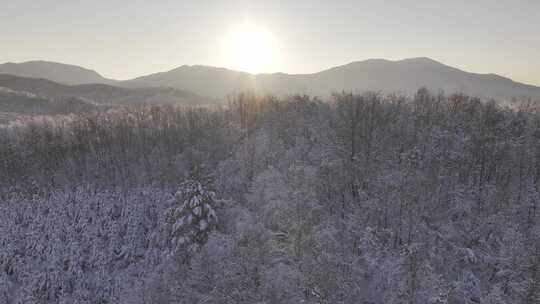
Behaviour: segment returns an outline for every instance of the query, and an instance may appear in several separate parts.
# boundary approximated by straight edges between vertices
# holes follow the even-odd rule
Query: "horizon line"
[[[11,64],[16,64],[16,65],[41,62],[42,63],[49,63],[70,66],[80,68],[97,74],[104,79],[116,82],[120,82],[133,80],[139,78],[161,73],[167,73],[183,67],[202,67],[227,70],[233,72],[249,74],[253,76],[266,75],[275,75],[280,74],[294,76],[311,75],[347,66],[352,64],[363,63],[370,61],[382,61],[392,63],[414,60],[426,60],[449,68],[458,70],[465,73],[483,76],[497,76],[512,81],[512,82],[540,88],[540,84],[536,84],[528,82],[517,81],[509,77],[499,74],[491,72],[487,73],[480,73],[468,71],[460,68],[445,64],[441,61],[425,56],[420,56],[416,57],[409,57],[398,59],[390,59],[379,57],[374,57],[361,60],[354,60],[343,64],[327,67],[314,72],[298,73],[290,73],[281,71],[271,72],[266,72],[254,73],[237,69],[222,66],[203,64],[184,64],[165,70],[147,73],[145,74],[129,78],[118,79],[105,76],[95,69],[77,64],[44,59],[36,59],[17,62],[11,61],[0,63],[0,65]]]

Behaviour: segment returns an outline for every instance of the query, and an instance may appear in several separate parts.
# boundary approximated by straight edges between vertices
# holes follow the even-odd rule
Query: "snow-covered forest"
[[[540,303],[540,114],[525,105],[514,110],[460,94],[446,96],[420,89],[413,98],[373,93],[335,95],[331,101],[304,96],[284,98],[239,94],[231,97],[227,106],[210,108],[183,108],[171,106],[135,106],[88,114],[28,119],[0,127],[0,303],[97,303],[102,304],[135,303],[323,303],[402,304]]]

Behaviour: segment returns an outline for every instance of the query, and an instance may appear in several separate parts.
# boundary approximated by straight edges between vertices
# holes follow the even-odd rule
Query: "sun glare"
[[[236,27],[225,36],[224,43],[224,50],[225,60],[228,66],[235,69],[252,73],[257,73],[268,72],[273,69],[275,62],[277,50],[277,44],[275,39],[271,32],[261,27],[253,25],[242,25]]]

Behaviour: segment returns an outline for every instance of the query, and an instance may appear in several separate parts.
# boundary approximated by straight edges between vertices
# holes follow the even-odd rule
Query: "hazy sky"
[[[397,1],[330,1],[326,0],[266,1],[210,1],[88,0],[0,0],[0,62],[17,62],[40,59],[75,64],[94,69],[106,77],[124,79],[174,68],[186,64],[199,64],[239,68],[243,65],[233,60],[241,60],[246,54],[229,54],[245,46],[230,46],[238,41],[225,38],[240,28],[255,28],[264,33],[265,44],[271,43],[270,62],[264,66],[264,72],[309,73],[354,61],[376,58],[398,59],[425,56],[471,72],[487,73],[491,72],[510,77],[517,81],[540,85],[540,0],[515,0],[441,1],[437,0]]]

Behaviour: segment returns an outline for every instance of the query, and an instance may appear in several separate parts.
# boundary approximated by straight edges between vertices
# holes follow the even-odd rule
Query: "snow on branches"
[[[188,181],[181,184],[174,196],[174,206],[167,211],[167,221],[171,226],[171,243],[173,252],[183,251],[192,252],[201,246],[207,241],[209,233],[214,229],[217,223],[217,217],[213,207],[215,200],[215,196],[213,192],[205,190],[199,182],[193,181]]]

